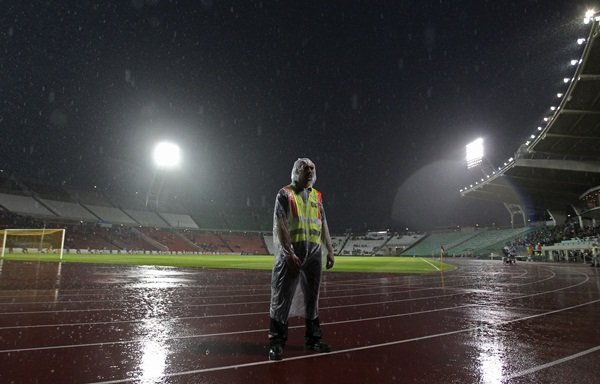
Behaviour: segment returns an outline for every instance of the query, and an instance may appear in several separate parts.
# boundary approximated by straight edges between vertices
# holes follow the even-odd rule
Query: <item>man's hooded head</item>
[[[291,180],[294,185],[296,185],[307,188],[311,188],[316,181],[316,168],[314,163],[310,159],[306,158],[300,158],[295,161],[291,174]],[[300,184],[304,183],[303,177],[307,178],[305,186]]]

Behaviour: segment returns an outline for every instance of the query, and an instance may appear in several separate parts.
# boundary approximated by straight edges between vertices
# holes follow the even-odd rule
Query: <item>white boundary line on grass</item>
[[[421,257],[420,259],[425,262],[432,266],[434,268],[438,271],[440,271],[440,269],[432,263],[425,259]]]

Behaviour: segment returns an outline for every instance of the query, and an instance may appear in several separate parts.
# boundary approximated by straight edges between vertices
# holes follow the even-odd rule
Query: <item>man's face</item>
[[[302,165],[299,170],[299,177],[298,182],[300,186],[304,188],[308,187],[308,186],[310,182],[313,178],[315,173],[315,164],[311,162],[307,161],[305,161]]]

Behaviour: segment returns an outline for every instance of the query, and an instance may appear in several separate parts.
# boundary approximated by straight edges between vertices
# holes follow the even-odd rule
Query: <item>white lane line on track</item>
[[[250,284],[248,285],[195,285],[177,286],[166,288],[169,290],[191,290],[196,291],[209,288],[211,292],[223,292],[225,293],[239,291],[246,291],[252,288],[265,291],[270,293],[270,286],[265,289],[265,284]],[[54,296],[54,289],[60,289],[61,295],[66,297],[71,296],[108,295],[117,295],[122,296],[122,293],[114,294],[114,288],[97,288],[81,289],[53,287],[43,291],[52,291],[48,296]],[[331,286],[358,285],[371,282],[376,283],[384,279],[388,281],[404,280],[405,275],[392,276],[386,275],[385,277],[381,277],[341,280],[323,280],[321,287],[322,289]],[[127,288],[121,290],[125,292],[145,290],[148,288],[144,286],[138,288]],[[430,280],[437,279],[437,276],[425,275],[427,276],[415,276],[422,280]],[[0,298],[14,298],[14,295],[8,295],[0,294]],[[469,276],[463,275],[452,274],[456,278],[465,278]],[[38,297],[41,295],[37,294],[35,295],[25,295],[17,297]],[[81,293],[87,291],[98,292],[96,293]],[[270,279],[266,284],[269,285]],[[72,291],[77,293],[68,293]],[[222,297],[220,296],[211,296],[214,297]]]
[[[423,261],[430,265],[438,271],[440,271],[440,269],[432,263],[427,260],[423,258],[419,258]]]
[[[468,284],[447,284],[446,287],[422,287],[417,289],[415,285],[405,284],[399,284],[395,285],[384,285],[378,289],[389,287],[396,287],[394,291],[388,292],[379,292],[359,294],[354,294],[334,296],[321,296],[321,300],[330,300],[334,299],[362,297],[369,296],[386,295],[402,293],[412,293],[427,290],[447,290],[454,289],[466,286]],[[129,307],[125,308],[118,308],[113,307],[109,308],[96,308],[74,309],[61,309],[30,311],[0,312],[0,315],[45,314],[56,313],[63,314],[68,313],[102,311],[122,311],[129,310]],[[230,305],[251,304],[260,304],[269,303],[269,301],[251,302],[246,302],[220,303],[198,304],[185,304],[172,306],[173,308],[182,307],[209,307],[213,306],[222,307]],[[78,303],[76,302],[47,302],[43,304],[53,305],[61,304]],[[328,291],[329,294],[336,293],[340,291],[345,292],[352,291],[353,289],[348,290],[342,290]],[[531,283],[542,282],[547,279],[543,279]],[[33,303],[14,303],[24,305]],[[238,297],[236,296],[222,296],[225,297]],[[530,283],[524,283],[520,285],[526,285]],[[107,302],[104,299],[102,303]],[[129,302],[129,300],[121,302]]]
[[[404,278],[388,278],[385,280],[395,280],[390,283],[385,284],[381,284],[381,278],[371,280],[374,282],[367,284],[347,284],[335,285],[335,289],[328,287],[324,283],[321,287],[322,292],[331,293],[361,290],[379,289],[391,287],[401,288],[406,287],[413,287],[419,284],[407,284]],[[114,300],[110,299],[111,294],[103,294],[103,298],[96,300],[62,300],[57,302],[56,300],[33,302],[24,301],[16,302],[0,302],[0,306],[5,305],[45,304],[68,303],[87,303],[112,301],[121,302],[128,302],[132,301],[131,299],[119,300]],[[214,294],[206,296],[186,296],[186,300],[193,299],[217,299],[233,297],[254,297],[258,295],[270,295],[270,287],[260,286],[260,289],[255,289],[252,294],[242,294],[234,295],[230,294],[224,295],[220,294],[216,295]],[[15,296],[10,296],[0,296],[0,298],[10,298],[11,300],[29,297],[38,297],[41,295]],[[74,295],[76,294],[65,294],[60,289],[60,297],[64,298],[82,296],[90,296],[90,294]],[[468,278],[468,276],[461,276],[455,275],[446,277],[448,281]],[[438,275],[419,279],[421,284],[429,280],[438,280]],[[54,288],[51,294],[46,295],[53,298],[56,295]],[[236,288],[233,292],[240,291],[245,292],[249,291]],[[342,288],[347,285],[355,286],[357,288]],[[119,293],[118,296],[123,297],[123,293]]]
[[[134,320],[113,321],[107,322],[82,322],[66,324],[47,324],[23,326],[14,326],[0,327],[0,329],[38,328],[47,327],[58,327],[83,326],[131,323],[135,323],[149,321],[153,319],[138,319]],[[197,319],[205,319],[222,317],[262,315],[265,313],[259,312],[255,312],[253,313],[227,314],[223,315],[195,316],[191,316],[171,317],[170,319],[180,320]],[[556,277],[556,273],[550,269],[547,269],[552,273],[549,277],[539,280],[527,283],[521,283],[522,286],[539,283]],[[400,299],[400,301],[420,300],[425,299],[438,298],[440,295],[421,298],[409,299]],[[437,287],[428,287],[410,291],[412,293],[424,290],[440,289]],[[32,312],[18,312],[14,314],[28,314]],[[57,312],[55,311],[40,311],[35,313]],[[462,292],[465,293],[473,293],[472,289]],[[332,298],[344,298],[348,296],[339,296],[337,297],[329,297]],[[328,309],[332,307],[321,307],[321,309]],[[58,311],[62,313],[76,311]],[[379,302],[374,302],[375,305],[380,304]],[[108,311],[110,309],[104,309],[104,311]],[[340,308],[338,306],[332,308]]]
[[[118,308],[113,307],[109,308],[70,309],[41,310],[39,311],[24,311],[0,312],[0,315],[47,314],[55,313],[60,314],[83,312],[92,312],[96,311],[100,312],[105,311],[129,311],[130,308]],[[382,293],[380,292],[364,294],[356,294],[322,297],[321,300],[341,299],[362,297],[375,296],[386,296],[395,295],[403,293],[408,293],[412,294],[416,292],[431,290],[444,290],[440,287],[428,287],[426,288],[422,288],[410,290],[399,289],[389,292]],[[221,307],[247,305],[265,305],[270,303],[270,301],[258,301],[250,302],[246,301],[244,302],[222,303],[198,304],[187,304],[175,305],[169,308],[188,308]],[[326,309],[328,307],[321,307],[322,309]],[[429,297],[430,298],[434,298],[437,296]],[[470,293],[468,291],[462,293]]]
[[[528,375],[539,371],[548,368],[567,362],[594,352],[600,351],[600,345],[595,347],[564,357],[560,359],[549,362],[545,364],[538,365],[522,371],[514,373],[504,378],[511,380],[510,379],[516,378]]]
[[[283,363],[287,361],[301,360],[313,358],[321,358],[333,355],[360,351],[391,346],[413,342],[454,335],[486,328],[490,328],[494,325],[482,325],[474,327],[413,338],[393,341],[383,343],[332,351],[332,352],[324,354],[315,354],[296,356],[285,359],[279,362],[275,362],[266,360],[262,361],[224,366],[169,373],[154,377],[144,377],[144,379],[156,379],[174,377],[196,374],[258,366],[269,364]],[[549,314],[566,311],[580,307],[600,302],[600,298],[586,303],[582,303],[574,306],[564,308],[535,316],[536,317],[544,316]],[[128,382],[140,380],[142,377],[129,378],[96,382],[92,384],[108,384]],[[532,318],[532,316],[523,317],[512,321],[522,321]],[[532,372],[524,371],[524,375]],[[499,325],[505,324],[501,322]]]
[[[327,322],[321,324],[328,325],[350,323],[402,317],[449,310],[471,307],[483,306],[479,304],[468,304],[466,305],[441,308],[416,312],[388,315],[368,318],[354,319],[341,321]],[[105,342],[82,344],[76,344],[55,346],[24,348],[7,350],[0,350],[0,353],[21,352],[40,350],[97,346],[104,346],[116,344],[133,343],[138,343],[148,341],[145,337],[144,339],[116,341],[117,342]],[[266,332],[266,329],[259,329],[261,330],[229,332],[200,335],[178,336],[160,339],[163,340],[173,340],[197,338],[216,336],[222,336],[255,332]],[[531,294],[513,298],[498,300],[498,302],[503,302],[530,297],[538,296],[539,295],[568,289],[584,284],[589,281],[589,276],[585,276],[584,281],[568,286],[553,290]],[[238,317],[242,314],[231,314],[227,315],[205,316],[208,317]],[[243,315],[265,315],[265,312],[257,312]],[[540,314],[526,317],[527,318],[533,318],[543,316],[545,312]],[[560,312],[565,309],[559,309],[559,310],[548,312],[546,313]],[[586,303],[586,305],[600,300],[598,300]],[[289,328],[298,328],[303,326],[295,326]],[[576,308],[577,306],[569,307],[570,308]]]
[[[356,294],[350,294],[338,296],[325,296],[321,295],[321,299],[334,299],[346,297],[355,297],[384,294],[400,293],[405,292],[412,292],[425,289],[445,289],[441,287],[426,287],[410,290],[416,286],[405,284],[391,284],[360,288],[328,290],[325,292],[329,295],[340,292],[364,291],[373,290],[393,289],[395,291],[383,293],[379,292]],[[0,303],[0,307],[6,306],[29,305],[51,305],[104,303],[108,300],[106,298],[101,300],[83,300],[79,301],[73,300],[63,301],[65,300],[54,301],[22,302]],[[268,300],[262,302],[270,302],[270,297],[270,293],[260,294],[255,294],[233,295],[209,296],[198,296],[186,297],[184,301],[199,300],[205,300],[229,298],[238,298],[264,296],[269,296]],[[206,306],[237,305],[249,302],[245,301],[243,302],[219,303],[193,304],[186,304],[180,306]],[[120,300],[110,300],[111,302],[128,303],[138,301],[133,299],[129,298]],[[52,312],[58,311],[62,312],[65,310],[53,310]],[[450,288],[456,286],[462,285],[450,285]],[[0,315],[5,313],[0,311]],[[170,300],[176,301],[174,298]]]
[[[132,323],[152,321],[157,319],[164,320],[163,318],[157,317],[132,320],[112,321],[90,322],[67,323],[32,325],[8,326],[0,327],[0,330],[21,329],[32,328],[55,327],[86,326],[113,324]],[[374,301],[366,303],[352,304],[332,306],[320,306],[320,310],[324,310],[363,306],[401,303],[409,301],[427,300],[436,299],[460,295],[467,295],[475,292],[467,290],[443,295],[428,296],[402,299],[379,301]],[[167,320],[205,319],[223,317],[259,315],[265,315],[269,312],[247,312],[241,313],[201,316],[170,316]],[[424,290],[431,290],[428,288],[419,290],[411,291],[411,293]],[[267,304],[270,302],[258,302],[261,304]],[[341,298],[353,297],[351,296],[338,297]],[[389,297],[389,294],[384,295]]]

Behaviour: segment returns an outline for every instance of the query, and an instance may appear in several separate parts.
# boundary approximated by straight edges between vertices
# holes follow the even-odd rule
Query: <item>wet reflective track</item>
[[[333,273],[325,273],[320,302],[324,336],[334,349],[329,355],[303,351],[303,318],[291,318],[289,343],[282,362],[268,362],[266,349],[270,272],[260,271],[199,270],[162,267],[117,266],[0,261],[0,383],[112,383],[131,382],[154,383],[388,383],[600,383],[600,271],[585,265],[565,264],[519,263],[511,267],[498,261],[450,260],[458,268],[448,273],[421,276]]]

